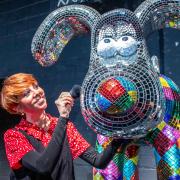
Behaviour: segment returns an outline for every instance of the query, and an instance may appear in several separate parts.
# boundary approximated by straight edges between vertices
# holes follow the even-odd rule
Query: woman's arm
[[[66,133],[66,129],[67,119],[61,117],[58,122],[52,136],[52,138],[48,145],[42,153],[38,153],[37,151],[33,150],[24,155],[22,159],[22,165],[27,168],[33,171],[44,174],[47,173],[51,172],[51,170],[56,161],[56,160],[58,157],[59,153],[61,150],[64,138]]]
[[[85,152],[80,155],[80,159],[81,158],[92,165],[93,166],[100,169],[104,169],[108,164],[115,154],[118,148],[122,148],[121,147],[129,142],[129,140],[124,140],[120,139],[118,140],[113,140],[107,147],[104,151],[100,153],[96,152],[94,148],[92,146],[88,148]]]

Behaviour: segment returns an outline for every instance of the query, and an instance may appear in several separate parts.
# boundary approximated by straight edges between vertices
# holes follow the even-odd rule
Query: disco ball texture
[[[164,76],[160,76],[158,60],[156,56],[150,57],[147,49],[146,42],[150,34],[157,30],[164,28],[171,28],[180,29],[180,0],[146,0],[133,12],[126,9],[116,9],[105,13],[101,15],[95,10],[87,6],[79,5],[71,5],[60,8],[52,12],[48,16],[42,23],[34,35],[32,43],[32,53],[35,59],[43,66],[50,66],[61,58],[60,55],[66,45],[73,37],[91,31],[91,48],[89,68],[82,85],[80,98],[82,115],[87,123],[98,135],[97,149],[99,152],[105,148],[112,138],[143,139],[152,144],[155,150],[155,154],[157,165],[158,178],[161,180],[179,179],[180,166],[179,157],[180,152],[179,147],[180,116],[179,93],[179,89],[171,80]],[[132,180],[138,179],[138,172],[137,168],[139,144],[134,143],[119,152],[114,158],[112,163],[104,170],[94,170],[94,179],[106,179],[110,180],[117,179],[125,179]]]
[[[161,75],[159,79],[161,83],[165,97],[166,104],[166,108],[165,115],[163,120],[160,124],[147,134],[143,141],[153,147],[156,163],[158,180],[180,180],[180,132],[178,129],[180,125],[179,121],[180,117],[180,91],[176,84],[172,80],[165,76]],[[94,180],[122,180],[126,179],[131,180],[139,180],[138,173],[138,158],[139,160],[138,152],[140,145],[141,145],[139,141],[134,141],[124,149],[120,149],[116,154],[105,170],[95,169],[93,170]],[[111,142],[112,138],[106,137],[99,134],[97,137],[96,148],[99,153],[103,151],[110,142]]]
[[[79,5],[70,5],[58,9],[52,12],[42,23],[33,37],[32,46],[32,52],[35,59],[43,66],[49,66],[57,61],[63,49],[66,45],[74,36],[91,31],[91,53],[89,69],[82,85],[81,98],[81,109],[85,120],[90,127],[97,133],[110,137],[137,138],[145,136],[147,132],[159,124],[163,118],[165,113],[165,102],[162,89],[158,80],[159,75],[152,63],[147,51],[146,42],[144,36],[147,35],[146,30],[148,23],[152,23],[148,18],[144,19],[144,17],[152,17],[145,5],[141,7],[134,13],[126,9],[117,9],[101,15],[95,10],[87,6]],[[153,8],[152,11],[157,7],[153,4],[154,2],[146,1],[146,4],[151,3]],[[164,21],[160,24],[153,24],[153,28],[158,26],[162,26],[165,22]],[[173,11],[178,10],[178,5]],[[176,0],[173,4],[177,4]]]
[[[95,95],[97,106],[101,112],[111,115],[112,114],[117,115],[119,114],[127,111],[130,110],[135,103],[137,99],[137,92],[135,88],[131,82],[126,80],[125,79],[120,77],[115,77],[117,78],[112,78],[106,81],[102,82],[103,83],[98,87],[97,92]]]

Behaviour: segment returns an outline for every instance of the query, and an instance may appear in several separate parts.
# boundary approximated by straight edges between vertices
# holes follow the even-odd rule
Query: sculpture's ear
[[[178,0],[153,0],[147,0],[143,2],[135,11],[136,16],[139,18],[142,28],[143,29],[145,38],[147,38],[149,34],[151,34],[153,31],[168,27],[173,28],[180,29],[180,1]]]
[[[49,66],[56,62],[57,61],[59,56],[63,49],[73,36],[76,35],[80,34],[85,33],[92,29],[94,24],[98,19],[100,15],[97,11],[87,6],[81,5],[68,5],[70,6],[65,6],[54,11],[50,14],[46,18],[42,23],[36,32],[33,38],[31,48],[32,53],[34,58],[43,66]]]
[[[151,58],[151,60],[153,67],[156,72],[160,74],[160,69],[159,66],[160,68],[159,64],[159,60],[157,56],[153,55]]]

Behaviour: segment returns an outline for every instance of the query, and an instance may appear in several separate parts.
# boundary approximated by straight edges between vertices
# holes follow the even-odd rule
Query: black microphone
[[[79,85],[74,85],[70,91],[70,95],[75,99],[79,98],[80,96],[81,86]]]

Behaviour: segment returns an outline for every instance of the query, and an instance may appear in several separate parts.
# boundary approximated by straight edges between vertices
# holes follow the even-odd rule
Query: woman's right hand
[[[126,147],[127,145],[133,142],[133,139],[127,139],[117,138],[112,140],[112,145],[121,149],[122,148]]]
[[[56,105],[58,109],[59,113],[61,117],[68,118],[71,111],[71,109],[74,104],[74,100],[70,94],[69,92],[62,92],[58,98],[55,102]]]

